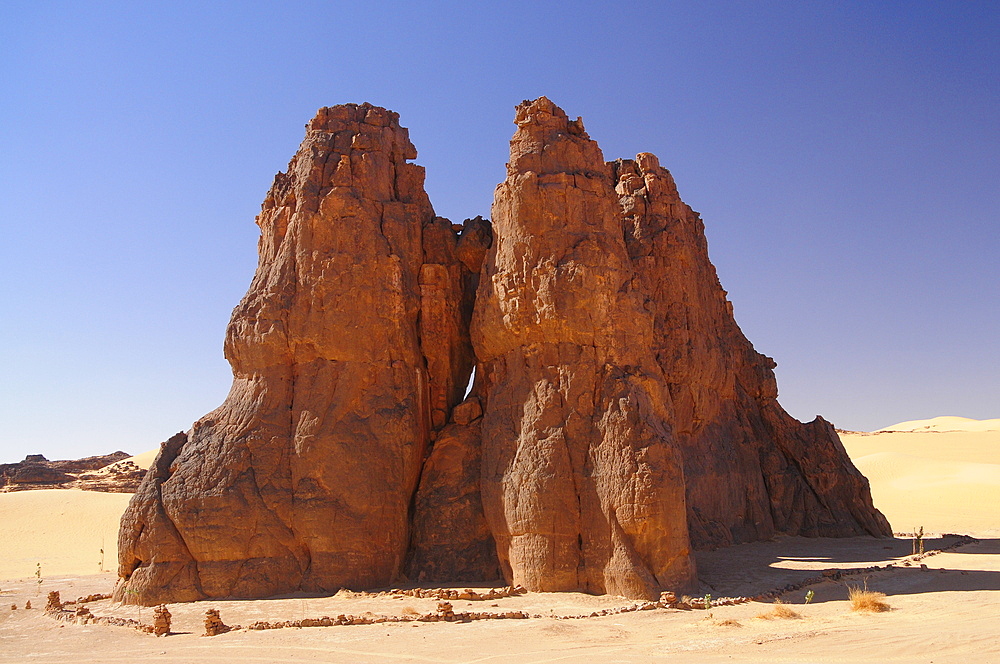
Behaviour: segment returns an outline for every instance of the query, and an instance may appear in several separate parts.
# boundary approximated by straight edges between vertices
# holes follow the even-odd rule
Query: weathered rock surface
[[[235,377],[226,403],[164,446],[150,474],[122,519],[118,598],[149,604],[206,597],[261,596],[298,590],[323,591],[388,584],[400,575],[409,543],[409,510],[431,434],[445,425],[451,406],[460,401],[473,363],[466,322],[472,299],[464,293],[473,277],[457,255],[458,237],[447,220],[435,217],[423,188],[423,168],[407,162],[417,154],[396,114],[375,106],[350,104],[319,110],[286,173],[278,174],[260,213],[259,265],[247,295],[233,313],[226,339],[226,353]]]
[[[145,472],[128,459],[129,453],[118,451],[110,454],[89,457],[73,460],[62,460],[50,461],[40,454],[27,455],[23,461],[10,464],[0,464],[0,491],[18,491],[38,489],[76,489],[106,492],[129,493],[136,490]]]
[[[477,217],[457,226],[433,214],[410,140],[394,113],[366,104],[321,108],[286,173],[277,176],[260,213],[259,265],[249,291],[233,314],[225,343],[235,379],[226,403],[165,443],[122,519],[118,600],[148,604],[204,598],[383,587],[395,581],[505,580],[532,590],[582,590],[655,599],[662,590],[682,590],[695,579],[690,550],[785,535],[889,535],[888,523],[872,505],[867,485],[824,420],[801,425],[778,406],[772,360],[757,353],[741,333],[710,262],[701,221],[679,198],[670,175],[651,154],[608,163],[583,127],[544,97],[518,106],[507,179],[497,187],[492,223]],[[476,383],[464,393],[474,364]]]
[[[471,397],[453,410],[453,421],[440,432],[424,465],[420,484],[414,503],[412,554],[407,569],[410,580],[414,582],[499,580],[503,578],[493,537],[484,515],[480,491],[481,408],[477,396]]]
[[[674,438],[683,455],[691,540],[696,549],[771,538],[778,533],[812,536],[890,535],[889,525],[872,504],[867,481],[855,468],[831,426],[820,418],[806,425],[790,418],[778,404],[773,360],[756,352],[736,324],[732,307],[709,259],[703,222],[680,198],[671,175],[651,153],[641,153],[633,160],[619,160],[610,164],[623,214],[625,238],[641,291],[654,318],[653,351],[662,370],[673,409],[671,422]]]
[[[473,325],[474,346],[484,372],[486,399],[482,427],[483,451],[482,491],[484,506],[506,577],[530,590],[576,590],[653,598],[665,587],[685,588],[695,580],[689,548],[681,461],[670,432],[671,411],[660,366],[653,354],[654,319],[645,306],[622,230],[622,218],[608,168],[596,143],[589,139],[580,121],[573,121],[543,97],[518,108],[507,179],[497,188],[493,210],[495,241],[483,271]]]

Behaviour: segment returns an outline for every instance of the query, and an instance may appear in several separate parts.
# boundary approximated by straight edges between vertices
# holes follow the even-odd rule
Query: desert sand
[[[454,601],[455,611],[524,611],[538,617],[525,620],[491,620],[466,623],[416,622],[257,631],[244,629],[213,637],[202,637],[204,610],[216,607],[225,623],[247,625],[257,620],[279,621],[347,614],[404,616],[435,611],[436,600],[386,596],[292,597],[250,601],[237,600],[168,605],[174,619],[172,636],[159,638],[122,627],[66,624],[45,617],[41,610],[48,590],[60,590],[63,600],[112,590],[114,573],[97,573],[101,535],[106,545],[105,568],[114,569],[114,545],[107,539],[130,496],[57,490],[0,494],[0,522],[5,526],[0,548],[0,662],[135,662],[149,659],[165,662],[716,662],[997,662],[1000,658],[1000,440],[999,420],[934,419],[897,424],[878,432],[840,435],[857,466],[870,478],[875,501],[898,533],[924,526],[928,551],[957,542],[941,533],[971,534],[980,541],[914,561],[909,539],[830,539],[784,538],[697,554],[701,589],[714,597],[752,595],[819,576],[822,570],[880,569],[828,580],[781,595],[801,617],[764,619],[773,607],[764,601],[689,611],[656,609],[590,618],[560,619],[633,603],[627,599],[570,593],[535,593],[485,602]],[[892,611],[873,614],[851,612],[846,586],[863,584],[886,595]],[[152,621],[152,609],[118,605],[106,600],[87,604],[94,614]],[[33,576],[37,562],[42,563],[42,584]],[[806,588],[816,592],[812,603],[805,605]]]
[[[875,504],[888,518],[895,532],[909,532],[921,526],[932,533],[959,532],[985,538],[1000,538],[1000,419],[978,421],[955,417],[940,417],[935,419],[904,422],[873,433],[841,433],[841,439],[855,464],[870,481]]]
[[[119,520],[132,494],[53,489],[0,493],[0,522],[2,529],[0,540],[0,580],[33,576],[40,562],[43,574],[96,574],[102,569],[114,572],[117,568],[117,537]]]

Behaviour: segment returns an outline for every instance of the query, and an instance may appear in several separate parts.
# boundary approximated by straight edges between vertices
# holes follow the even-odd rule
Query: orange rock
[[[732,307],[710,261],[701,217],[680,199],[672,176],[651,153],[641,153],[634,159],[609,163],[623,215],[625,239],[636,276],[634,286],[645,295],[654,323],[652,350],[661,368],[672,407],[671,431],[683,458],[691,541],[697,549],[772,538],[777,533],[812,536],[890,535],[888,523],[872,504],[867,481],[853,466],[832,427],[821,418],[805,425],[792,418],[778,405],[773,359],[757,353],[734,321]]]
[[[417,155],[395,113],[363,103],[320,109],[286,172],[278,174],[256,221],[261,230],[258,268],[248,292],[233,314],[224,345],[235,379],[224,404],[166,443],[123,518],[117,600],[147,604],[229,596],[263,596],[296,590],[333,592],[342,587],[386,586],[400,575],[409,543],[409,509],[429,441],[462,396],[473,363],[467,325],[476,278],[455,254],[459,239],[448,221],[435,216],[423,188],[423,168],[406,162]]]
[[[583,126],[544,97],[518,105],[506,179],[496,189],[492,223],[477,217],[459,226],[433,214],[413,148],[395,113],[368,104],[325,107],[308,123],[306,137],[285,173],[278,173],[260,213],[259,266],[247,294],[233,313],[224,346],[235,378],[224,404],[166,442],[122,519],[116,600],[149,604],[221,597],[388,586],[396,580],[504,580],[531,590],[582,590],[655,600],[663,589],[683,590],[695,580],[691,549],[769,538],[777,533],[826,536],[889,535],[888,523],[872,505],[869,489],[824,419],[802,425],[780,409],[771,359],[756,352],[737,326],[708,254],[702,221],[679,197],[672,177],[652,153],[608,163]],[[470,394],[464,393],[473,365],[477,376]]]
[[[670,409],[662,372],[652,352],[654,324],[627,250],[617,196],[599,147],[579,128],[571,132],[566,114],[545,98],[519,105],[507,179],[497,187],[493,211],[494,244],[484,266],[473,322],[473,340],[485,383],[482,489],[484,507],[507,579],[535,591],[576,590],[656,599],[662,586],[687,587],[694,582],[694,567],[689,548],[681,462],[670,432]]]

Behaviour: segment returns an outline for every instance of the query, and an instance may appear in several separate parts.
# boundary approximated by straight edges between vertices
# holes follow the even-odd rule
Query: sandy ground
[[[52,489],[0,493],[0,588],[4,579],[33,576],[40,562],[43,576],[54,574],[92,574],[117,569],[117,539],[120,517],[133,494]]]
[[[59,590],[64,600],[112,589],[113,574],[94,574],[93,540],[122,510],[129,496],[62,491],[0,494],[0,522],[5,527],[0,546],[0,607],[0,662],[103,662],[526,662],[1000,662],[1000,512],[997,508],[1000,426],[951,418],[900,424],[893,433],[843,435],[845,446],[871,480],[875,500],[898,532],[923,524],[925,531],[971,533],[981,541],[905,565],[912,546],[908,539],[828,539],[786,538],[697,554],[702,590],[716,597],[754,594],[819,576],[821,570],[895,566],[811,585],[815,599],[805,606],[805,587],[782,596],[802,617],[762,619],[773,607],[761,602],[688,611],[661,609],[582,619],[559,618],[632,603],[626,599],[569,593],[535,593],[485,602],[454,601],[455,611],[523,610],[538,617],[525,620],[495,620],[466,623],[400,623],[261,631],[241,630],[214,637],[202,637],[204,609],[217,608],[228,625],[344,614],[402,615],[434,611],[436,600],[407,597],[294,597],[253,601],[233,600],[169,605],[175,634],[161,639],[128,628],[60,623],[41,614],[48,590]],[[865,614],[850,611],[847,585],[862,584],[888,595],[889,613]],[[151,609],[116,605],[106,600],[87,604],[94,613],[151,621]],[[955,539],[927,539],[927,549],[940,548]],[[43,563],[42,584],[33,575],[35,562]]]

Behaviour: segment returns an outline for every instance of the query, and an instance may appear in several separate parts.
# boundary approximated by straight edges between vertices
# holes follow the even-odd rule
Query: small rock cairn
[[[50,591],[47,596],[47,603],[45,609],[45,613],[63,611],[63,605],[60,598],[60,591]]]
[[[166,636],[170,634],[171,619],[171,615],[166,606],[162,604],[154,608],[154,614],[153,633],[157,636]]]
[[[221,620],[219,609],[207,609],[205,615],[204,624],[205,632],[204,636],[214,636],[231,631],[231,627],[227,625]]]

